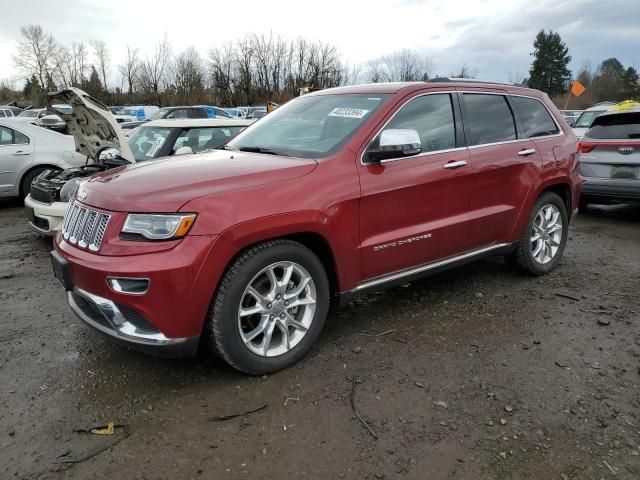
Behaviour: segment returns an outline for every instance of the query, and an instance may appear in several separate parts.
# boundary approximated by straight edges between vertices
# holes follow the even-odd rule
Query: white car
[[[16,117],[13,118],[18,122],[27,123],[58,131],[62,131],[66,128],[66,124],[59,115],[58,112],[62,112],[69,113],[72,108],[68,105],[54,105],[53,107],[58,111],[54,112],[52,108],[45,108],[25,110]]]
[[[603,102],[592,107],[585,109],[576,120],[572,123],[570,125],[577,139],[580,140],[591,126],[595,118],[611,109],[616,105],[610,102]]]
[[[41,235],[52,235],[60,229],[67,204],[82,179],[99,172],[112,168],[163,157],[195,153],[205,150],[220,147],[253,122],[249,120],[213,119],[158,120],[147,122],[131,131],[127,140],[110,110],[76,87],[52,95],[71,104],[74,113],[63,115],[76,142],[77,150],[91,160],[85,166],[38,177],[32,186],[31,194],[24,199],[30,226]],[[92,121],[85,125],[86,117]]]
[[[44,129],[27,123],[16,122],[15,118],[5,119],[0,118],[0,197],[24,196],[29,194],[33,179],[47,170],[58,171],[82,165],[87,159],[75,152],[75,145],[73,137]]]

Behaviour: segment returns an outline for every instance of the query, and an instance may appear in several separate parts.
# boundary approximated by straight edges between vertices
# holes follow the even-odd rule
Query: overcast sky
[[[347,62],[354,64],[403,48],[412,48],[429,55],[434,65],[434,73],[450,75],[465,61],[479,78],[506,81],[518,74],[527,74],[530,66],[533,38],[540,29],[558,30],[573,56],[571,68],[576,71],[587,59],[596,65],[605,58],[616,57],[626,66],[640,67],[640,0],[319,0],[315,1],[255,0],[181,0],[177,1],[119,0],[0,0],[0,79],[20,79],[12,60],[19,34],[19,26],[30,23],[39,24],[61,42],[106,40],[112,59],[110,83],[119,84],[117,65],[122,62],[127,43],[147,53],[166,33],[175,53],[189,46],[195,46],[205,58],[210,48],[253,32],[273,33],[288,38],[302,36],[310,40],[320,40],[336,45]]]

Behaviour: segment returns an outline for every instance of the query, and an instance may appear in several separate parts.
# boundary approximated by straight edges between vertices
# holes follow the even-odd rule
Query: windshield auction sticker
[[[355,118],[360,119],[364,117],[369,111],[364,109],[350,108],[343,107],[341,108],[335,108],[327,115],[332,117]]]
[[[160,136],[158,136],[155,140],[151,147],[149,149],[146,154],[147,157],[153,157],[162,145],[164,142],[165,138]]]

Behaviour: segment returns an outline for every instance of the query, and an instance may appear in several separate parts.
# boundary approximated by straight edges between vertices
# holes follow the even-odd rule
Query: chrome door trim
[[[416,267],[387,275],[363,282],[350,291],[353,293],[406,277],[412,275],[424,272],[443,266],[463,260],[510,245],[510,243],[500,243],[465,253],[457,256]]]

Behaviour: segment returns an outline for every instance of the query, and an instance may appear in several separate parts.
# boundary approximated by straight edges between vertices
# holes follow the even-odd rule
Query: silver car
[[[580,203],[581,208],[585,208],[589,203],[613,203],[633,201],[640,201],[640,107],[635,107],[626,110],[602,113],[596,118],[579,143],[580,169],[585,181],[582,190],[582,195]]]
[[[75,152],[75,145],[73,137],[65,135],[13,119],[0,119],[0,197],[25,196],[30,192],[32,180],[46,170],[61,170],[83,165],[87,159]]]

